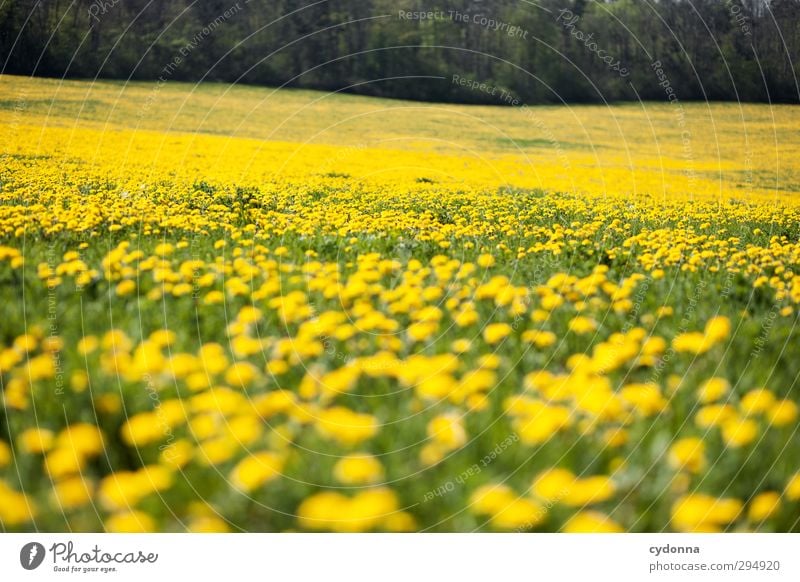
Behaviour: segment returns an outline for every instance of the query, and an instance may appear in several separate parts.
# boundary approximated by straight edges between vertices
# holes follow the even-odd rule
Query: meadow
[[[800,119],[797,106],[697,103],[522,107],[456,106],[239,86],[66,81],[0,76],[0,525],[3,531],[534,531],[597,532],[800,531],[800,459],[797,314],[800,301]]]

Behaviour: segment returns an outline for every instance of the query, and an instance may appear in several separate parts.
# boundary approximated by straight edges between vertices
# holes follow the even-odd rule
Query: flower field
[[[305,92],[171,84],[155,95],[148,84],[61,82],[2,76],[0,115],[0,525],[3,531],[390,531],[680,531],[800,531],[800,350],[796,328],[800,298],[800,119],[797,107],[721,104],[514,108],[429,105]]]

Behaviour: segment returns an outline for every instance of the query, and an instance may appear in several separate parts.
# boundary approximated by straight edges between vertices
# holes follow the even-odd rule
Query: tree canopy
[[[57,77],[179,81],[215,81],[312,88],[409,99],[474,103],[517,103],[600,102],[644,99],[723,100],[798,102],[797,64],[800,59],[800,0],[449,0],[436,3],[417,0],[8,0],[0,4],[0,47],[4,73]]]

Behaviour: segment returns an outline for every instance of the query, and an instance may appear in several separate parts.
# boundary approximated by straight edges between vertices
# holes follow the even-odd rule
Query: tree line
[[[6,0],[0,4],[0,55],[4,73],[53,77],[181,81],[217,81],[311,88],[418,100],[475,103],[541,103],[679,99],[797,102],[800,53],[800,0],[344,0]]]

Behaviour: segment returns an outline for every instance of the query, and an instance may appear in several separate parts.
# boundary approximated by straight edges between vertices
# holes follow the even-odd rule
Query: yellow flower
[[[620,396],[611,391],[604,388],[584,390],[576,399],[576,406],[582,411],[594,417],[604,420],[621,420],[625,419],[623,403]]]
[[[578,507],[606,501],[614,495],[616,489],[612,481],[609,477],[601,476],[592,476],[590,477],[577,479],[568,489],[563,501],[567,505]]]
[[[685,352],[699,355],[704,353],[712,347],[713,343],[703,333],[697,332],[690,332],[681,334],[674,338],[672,344],[674,349],[679,352]]]
[[[183,467],[193,458],[194,450],[191,442],[185,439],[178,439],[166,445],[161,452],[159,456],[159,463],[167,467],[178,468]]]
[[[92,499],[93,491],[92,483],[79,476],[74,476],[58,482],[53,486],[53,498],[56,505],[59,509],[70,510],[90,503]]]
[[[566,406],[552,406],[542,405],[538,410],[523,416],[514,422],[514,427],[523,443],[529,445],[536,445],[545,442],[570,425],[572,413]]]
[[[577,477],[570,470],[559,468],[555,468],[543,472],[538,475],[533,482],[532,489],[536,496],[545,501],[557,502],[563,499],[568,494]]]
[[[788,481],[784,492],[787,499],[791,501],[796,501],[800,500],[800,472],[793,475]]]
[[[104,444],[102,432],[97,426],[87,423],[77,423],[67,427],[60,432],[56,439],[56,446],[62,448],[71,448],[81,455],[90,456],[94,456],[99,454],[103,451]]]
[[[518,497],[508,486],[500,484],[488,484],[477,488],[470,497],[470,510],[478,514],[492,515],[500,512],[505,507]]]
[[[538,525],[544,520],[546,513],[543,507],[539,504],[532,500],[523,498],[518,498],[511,500],[500,509],[492,514],[490,523],[494,528],[503,530],[526,529],[534,527]]]
[[[340,531],[367,531],[376,527],[397,511],[398,501],[396,495],[389,488],[374,488],[359,492],[350,502],[345,513],[346,519],[336,530]]]
[[[481,254],[477,260],[478,265],[484,268],[492,267],[495,263],[495,259],[493,255],[489,254]]]
[[[198,352],[198,357],[201,363],[201,368],[205,374],[218,374],[224,371],[228,366],[228,359],[222,346],[217,343],[209,343],[202,345]]]
[[[796,403],[790,400],[779,400],[767,412],[767,420],[774,426],[780,427],[789,425],[795,422],[798,417],[798,407]]]
[[[549,347],[555,344],[557,340],[557,336],[552,332],[536,330],[526,330],[522,335],[522,340],[533,344],[538,348],[544,348]]]
[[[750,444],[758,435],[758,424],[754,421],[750,419],[732,419],[722,424],[722,436],[728,446],[736,448]]]
[[[204,305],[216,305],[221,303],[225,301],[225,296],[223,292],[216,290],[212,290],[207,293],[204,297],[203,301]]]
[[[471,395],[478,395],[491,388],[496,385],[496,373],[488,369],[476,369],[468,372],[464,374],[458,384],[458,388],[449,394],[450,398],[452,402],[460,404]]]
[[[731,330],[731,324],[729,318],[722,316],[717,316],[708,321],[705,327],[705,336],[713,343],[718,343],[728,338]]]
[[[653,357],[658,356],[666,350],[667,345],[665,340],[660,337],[649,337],[642,345],[641,350],[642,356],[649,356]]]
[[[67,448],[55,448],[47,453],[44,463],[45,469],[52,478],[57,479],[69,475],[80,472],[84,465],[86,457],[73,449]]]
[[[324,436],[332,438],[345,445],[354,445],[368,439],[377,434],[379,428],[377,419],[373,416],[354,412],[344,407],[338,406],[320,412],[317,421],[317,427],[320,433]]]
[[[337,461],[333,469],[334,477],[342,483],[350,485],[361,485],[376,482],[383,478],[383,468],[378,459],[371,455],[364,453],[356,453],[344,457]]]
[[[608,516],[600,512],[594,511],[582,511],[571,517],[563,526],[562,531],[566,533],[624,533],[623,528]]]
[[[706,467],[705,448],[705,444],[701,439],[693,437],[687,437],[677,440],[670,449],[669,458],[670,465],[679,470],[686,470],[692,473],[699,473]]]
[[[105,350],[119,353],[128,352],[132,349],[133,343],[123,330],[113,329],[107,332],[103,337],[102,346]]]
[[[742,503],[734,498],[717,499],[706,494],[694,493],[682,497],[675,502],[672,507],[672,524],[678,531],[687,532],[711,532],[720,531],[721,527],[733,522],[740,514],[742,510]]]
[[[532,489],[535,495],[543,500],[577,507],[605,501],[612,497],[616,489],[611,479],[604,476],[592,476],[584,478],[578,478],[569,470],[557,468],[542,472],[534,480]]]
[[[467,435],[463,426],[463,420],[459,417],[453,414],[444,414],[436,417],[429,422],[427,426],[427,433],[428,437],[441,447],[447,450],[451,450],[464,445],[467,440]]]
[[[230,478],[233,485],[238,488],[249,493],[263,484],[276,478],[280,475],[283,468],[283,461],[279,456],[272,452],[264,451],[265,452],[255,453],[250,455],[238,463],[232,472]]]
[[[101,413],[111,415],[118,413],[121,409],[122,405],[120,395],[112,393],[108,393],[106,394],[102,394],[96,397],[94,401],[96,410]]]
[[[258,376],[258,369],[252,364],[248,362],[236,362],[228,369],[225,375],[225,380],[227,384],[236,387],[248,387]]]
[[[142,412],[131,417],[125,422],[120,430],[120,434],[124,443],[132,446],[141,447],[166,438],[168,426],[156,413],[150,412]]]
[[[446,449],[433,442],[425,445],[421,448],[419,456],[421,463],[426,466],[432,466],[437,464],[444,459],[448,452]]]
[[[444,373],[436,373],[425,378],[416,386],[415,390],[419,397],[426,400],[441,400],[447,397],[458,389],[458,383],[451,375]]]
[[[780,508],[780,493],[769,491],[761,493],[754,497],[749,506],[748,511],[748,518],[754,522],[762,522],[772,517]]]
[[[667,406],[667,402],[663,397],[657,385],[652,383],[644,384],[629,384],[623,387],[619,395],[640,414],[646,417],[656,414],[664,410]]]
[[[512,331],[511,325],[504,323],[496,323],[494,324],[490,324],[485,327],[483,333],[484,340],[489,344],[494,345],[506,338]]]
[[[765,413],[776,404],[776,400],[774,394],[766,388],[759,388],[750,391],[742,397],[740,407],[743,413],[748,416]]]
[[[136,471],[118,471],[103,478],[98,486],[98,499],[103,506],[112,510],[119,510],[134,507],[142,499],[155,491],[162,491],[169,488],[173,482],[173,477],[170,470],[161,466],[154,465],[144,467]]]
[[[230,460],[236,453],[240,447],[239,443],[228,435],[219,437],[212,438],[201,443],[194,449],[195,457],[201,464],[208,466],[220,464]]]
[[[261,310],[254,306],[244,306],[239,312],[237,316],[238,321],[249,324],[255,323],[261,320],[263,316],[263,314]]]
[[[489,369],[496,370],[500,365],[502,361],[501,357],[495,353],[489,353],[481,356],[478,360],[478,369]]]
[[[90,381],[88,374],[83,370],[75,370],[70,378],[70,386],[74,392],[79,393],[85,392],[89,385]]]
[[[324,374],[320,380],[321,387],[326,394],[331,397],[351,391],[355,386],[360,374],[359,368],[355,366],[345,366]]]
[[[37,515],[37,508],[33,501],[28,498],[25,494],[15,491],[8,486],[5,481],[0,480],[0,527],[10,527],[17,526],[32,520]]]
[[[115,291],[118,296],[125,296],[131,294],[136,289],[136,285],[135,281],[128,279],[121,281],[116,287]]]
[[[593,332],[597,329],[597,324],[593,319],[582,316],[577,316],[570,321],[568,326],[571,331],[579,335],[587,334]]]
[[[156,524],[152,517],[141,511],[133,510],[119,513],[112,515],[105,522],[105,530],[109,533],[141,533],[154,532],[156,529]]]
[[[29,353],[35,351],[37,347],[38,343],[37,337],[32,334],[26,334],[18,337],[14,340],[13,345],[15,349],[23,353]]]
[[[409,325],[406,331],[410,341],[415,342],[421,342],[430,339],[438,329],[438,323],[434,321],[422,321],[424,322],[419,322]]]
[[[165,256],[171,255],[174,251],[173,245],[168,243],[161,243],[155,247],[154,252],[156,255]]]
[[[0,441],[0,468],[6,467],[10,464],[12,457],[11,449],[7,443],[1,440]]]
[[[19,436],[19,442],[21,449],[25,452],[35,454],[46,452],[51,449],[55,441],[54,433],[47,429],[32,428],[24,430]]]
[[[394,512],[387,516],[383,521],[384,529],[389,532],[414,532],[418,530],[418,524],[412,515],[406,512]]]
[[[157,346],[161,348],[171,346],[175,341],[177,336],[174,331],[167,329],[159,329],[150,334],[149,340]]]
[[[64,347],[64,343],[63,339],[57,336],[50,336],[42,339],[42,351],[53,353],[61,351]]]
[[[670,374],[667,378],[667,387],[669,392],[673,394],[679,390],[683,387],[683,377],[677,374]]]
[[[477,412],[485,410],[489,407],[490,403],[490,399],[487,395],[479,393],[468,395],[465,403],[468,410],[472,412]]]
[[[607,446],[612,448],[624,446],[629,440],[629,434],[627,430],[620,428],[609,428],[603,434],[603,439]]]
[[[322,492],[305,499],[297,509],[298,521],[301,527],[312,530],[329,530],[339,532],[362,532],[374,529],[387,521],[397,510],[397,498],[391,490],[384,488],[376,488],[360,492],[351,499],[341,494],[333,492]]]
[[[698,426],[702,428],[708,428],[721,425],[731,420],[736,418],[736,411],[731,405],[709,405],[701,408],[695,415],[695,421]]]
[[[28,360],[25,371],[27,376],[30,381],[34,381],[43,379],[52,378],[55,376],[55,370],[54,359],[49,355],[43,354]]]
[[[201,391],[211,387],[211,380],[206,372],[199,371],[190,374],[187,376],[185,381],[188,388],[193,391]]]
[[[258,396],[252,401],[255,410],[262,418],[267,419],[281,413],[286,413],[296,405],[296,398],[294,394],[286,390],[277,390]]]
[[[452,351],[458,354],[463,354],[469,351],[471,347],[471,341],[465,338],[461,338],[454,341],[451,345]]]
[[[715,402],[727,394],[730,388],[728,381],[722,378],[715,377],[708,380],[698,389],[697,396],[698,401],[704,404]]]
[[[282,360],[269,360],[265,366],[265,370],[268,374],[278,376],[287,373],[290,369],[289,365],[286,361]]]

